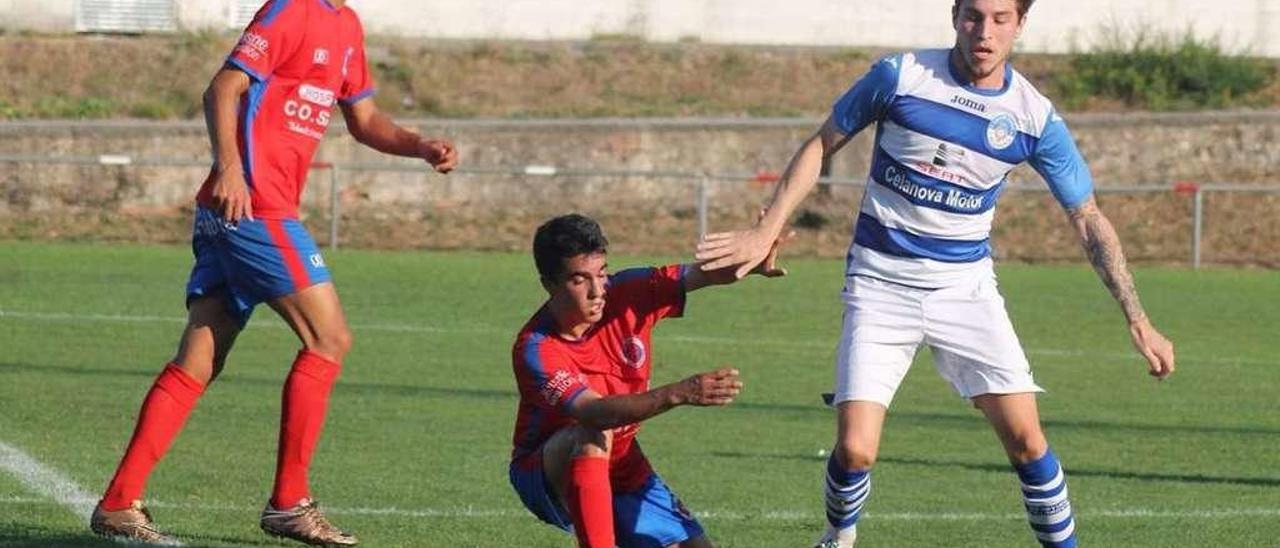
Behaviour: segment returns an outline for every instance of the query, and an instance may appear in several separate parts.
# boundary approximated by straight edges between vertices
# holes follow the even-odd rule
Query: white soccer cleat
[[[856,542],[856,525],[838,530],[829,526],[824,534],[814,546],[813,548],[853,548]]]

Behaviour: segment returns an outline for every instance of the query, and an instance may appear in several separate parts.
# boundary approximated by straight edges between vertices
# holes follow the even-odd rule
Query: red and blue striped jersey
[[[253,216],[268,219],[296,218],[309,167],[317,147],[330,122],[338,103],[352,104],[372,95],[373,85],[365,58],[363,28],[355,12],[348,7],[336,8],[326,0],[270,0],[257,13],[225,63],[250,75],[250,89],[240,98],[237,142],[246,179],[251,188]],[[212,208],[212,172],[197,195],[197,202]]]
[[[541,459],[521,460],[537,453],[542,445],[557,431],[576,422],[568,412],[573,401],[589,388],[604,397],[641,393],[649,390],[651,371],[651,330],[661,319],[682,316],[685,298],[682,265],[629,269],[610,276],[606,292],[606,303],[603,317],[578,340],[570,340],[559,335],[554,319],[544,305],[521,329],[513,347],[512,360],[520,398],[513,442],[513,460],[533,465]],[[615,428],[611,458],[611,482],[617,491],[624,492],[639,488],[648,478],[652,469],[634,439],[640,424],[636,423]]]

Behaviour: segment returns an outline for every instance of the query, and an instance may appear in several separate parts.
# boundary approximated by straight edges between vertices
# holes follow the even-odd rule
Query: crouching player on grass
[[[651,330],[662,319],[682,316],[686,293],[708,286],[733,282],[733,271],[707,272],[692,264],[630,269],[608,274],[606,240],[597,222],[580,215],[566,215],[549,220],[537,230],[533,245],[536,266],[549,298],[520,331],[513,347],[513,367],[520,395],[509,479],[524,505],[539,519],[576,535],[579,546],[596,548],[677,546],[685,548],[711,547],[700,525],[653,470],[635,438],[640,422],[681,405],[720,406],[731,403],[741,388],[737,370],[725,368],[698,374],[651,390]],[[784,275],[768,258],[754,272],[770,277]]]

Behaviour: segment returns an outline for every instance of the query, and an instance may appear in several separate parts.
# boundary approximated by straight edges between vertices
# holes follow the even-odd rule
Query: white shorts
[[[920,289],[862,276],[849,276],[842,295],[845,307],[841,340],[837,346],[835,396],[832,404],[855,400],[876,402],[888,407],[907,371],[920,344],[927,344],[932,350],[938,372],[966,399],[985,394],[1011,394],[1043,391],[1033,380],[1028,363],[1006,311],[993,273],[988,272],[960,285],[939,289]]]

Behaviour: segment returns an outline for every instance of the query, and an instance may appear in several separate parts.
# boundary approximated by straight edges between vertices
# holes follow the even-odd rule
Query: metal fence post
[[[709,231],[710,188],[712,183],[748,180],[760,183],[776,182],[779,175],[768,172],[751,174],[702,171],[646,171],[623,169],[614,170],[596,169],[561,171],[554,166],[528,165],[467,168],[462,173],[473,175],[479,174],[585,177],[650,177],[681,184],[692,182],[696,185],[695,204],[699,237],[705,237]],[[145,168],[187,168],[208,170],[207,161],[159,157],[137,157],[122,154],[50,156],[39,154],[16,154],[0,152],[0,176],[21,177],[21,171],[9,176],[17,166],[28,165],[85,166],[133,166]],[[1251,184],[1199,183],[1188,181],[1174,181],[1172,191],[1179,196],[1192,199],[1193,214],[1189,264],[1195,270],[1204,265],[1206,200],[1208,192],[1231,193],[1231,199],[1241,193],[1280,196],[1280,184]],[[422,173],[421,166],[404,163],[369,163],[351,162],[341,165],[324,162],[310,163],[311,170],[329,169],[329,250],[336,250],[340,247],[342,170],[359,172]],[[1149,185],[1135,185],[1098,188],[1097,193],[1151,194],[1161,191],[1160,187]],[[865,179],[821,179],[819,183],[865,188]],[[1010,188],[1047,192],[1043,186],[1015,185]],[[1223,252],[1231,252],[1234,248],[1229,247]]]
[[[697,191],[697,199],[698,230],[699,241],[707,235],[708,225],[708,178],[705,174],[699,179]]]
[[[1203,197],[1204,191],[1201,187],[1197,186],[1193,198],[1193,227],[1192,250],[1192,263],[1193,269],[1199,269],[1201,265],[1202,233],[1203,215]]]
[[[339,187],[340,181],[339,172],[339,168],[337,164],[330,164],[330,208],[329,245],[330,250],[334,250],[338,249],[338,240],[340,216],[339,201]]]

